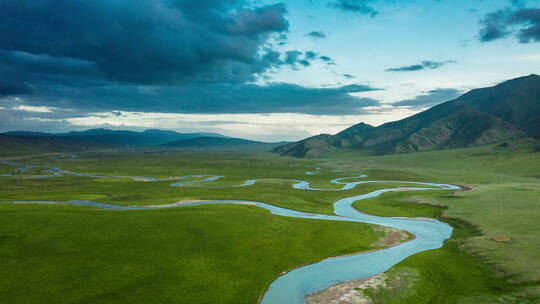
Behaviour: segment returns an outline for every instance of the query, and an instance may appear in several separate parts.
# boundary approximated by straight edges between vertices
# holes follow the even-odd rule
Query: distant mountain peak
[[[289,156],[306,157],[318,157],[324,153],[339,149],[356,149],[375,154],[402,153],[456,147],[465,147],[492,143],[524,137],[540,137],[540,75],[532,74],[527,76],[517,78],[506,81],[492,87],[476,89],[469,92],[454,100],[443,103],[422,112],[398,121],[390,122],[377,127],[373,127],[364,123],[360,123],[350,127],[332,136],[316,136],[297,142],[278,147],[275,151]]]
[[[353,135],[358,135],[363,132],[374,128],[374,127],[370,125],[363,122],[356,124],[336,134],[336,136],[342,137],[347,137]]]
[[[373,126],[363,122],[361,122],[351,127],[355,127],[360,128],[360,127],[365,128],[373,128]]]
[[[530,81],[540,81],[540,76],[536,74],[529,74],[531,75],[516,78],[503,82],[504,83],[513,82]]]

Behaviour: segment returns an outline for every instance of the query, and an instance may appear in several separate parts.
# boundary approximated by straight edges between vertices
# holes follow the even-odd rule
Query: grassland
[[[25,200],[96,200],[102,202],[126,205],[166,204],[188,199],[217,200],[221,199],[259,201],[290,209],[317,213],[332,214],[333,208],[332,203],[338,199],[389,187],[410,186],[410,184],[387,182],[365,184],[349,191],[311,191],[291,189],[292,181],[262,181],[253,186],[232,188],[204,188],[197,185],[182,187],[168,187],[173,181],[151,182],[135,182],[130,179],[123,178],[108,179],[65,176],[52,179],[0,179],[0,196],[4,201]],[[314,161],[290,160],[269,155],[213,154],[200,154],[186,153],[129,155],[115,153],[83,155],[79,158],[64,160],[51,160],[50,156],[45,158],[32,159],[32,163],[60,167],[67,170],[99,175],[116,176],[145,176],[161,178],[189,175],[223,175],[223,179],[213,182],[207,182],[203,186],[240,185],[247,179],[300,179],[310,181],[313,187],[336,188],[343,187],[329,182],[333,178],[355,175],[331,170],[322,170],[316,175],[306,175],[306,171],[313,171],[316,167]]]
[[[256,303],[270,282],[282,272],[307,263],[315,262],[327,257],[380,248],[379,241],[386,232],[373,226],[355,223],[341,223],[280,217],[251,206],[225,205],[204,206],[163,210],[117,211],[49,204],[0,204],[0,298],[8,303]],[[65,176],[46,179],[31,179],[24,175],[0,178],[0,196],[2,201],[24,200],[39,201],[91,200],[125,205],[142,204],[163,204],[186,199],[230,199],[255,200],[305,211],[331,213],[332,202],[342,197],[371,191],[400,183],[368,184],[350,191],[320,192],[291,189],[289,181],[266,181],[251,187],[225,188],[169,187],[171,181],[157,182],[134,181],[126,178],[96,178]],[[327,180],[347,175],[322,169],[317,175],[306,175],[305,171],[314,171],[315,163],[308,161],[294,161],[267,155],[254,156],[231,154],[198,156],[187,153],[153,155],[82,154],[77,158],[40,157],[22,161],[88,173],[108,175],[169,177],[190,174],[210,174],[225,175],[224,180],[213,184],[238,184],[249,178],[294,178],[310,180],[315,186],[336,187]]]
[[[13,171],[14,169],[14,167],[10,165],[0,164],[0,174],[5,174]]]
[[[12,205],[0,204],[0,248],[1,254],[0,281],[0,293],[3,303],[247,303],[255,303],[269,283],[282,271],[326,257],[372,249],[370,245],[383,234],[372,230],[368,225],[294,219],[269,215],[267,211],[252,206],[219,206],[178,209],[124,212],[55,205]]]
[[[149,303],[255,303],[267,285],[282,271],[330,256],[371,249],[382,233],[365,225],[298,220],[273,216],[262,210],[247,206],[207,206],[125,213],[66,206],[0,205],[0,248],[4,253],[2,263],[9,266],[0,271],[0,295],[19,303],[31,303],[65,294],[63,298],[54,298],[56,303]],[[120,153],[82,153],[76,158],[53,158],[46,156],[24,161],[92,174],[116,176],[148,176],[162,178],[195,174],[226,176],[221,180],[204,185],[235,185],[249,179],[280,178],[309,180],[314,187],[337,188],[329,179],[367,173],[370,180],[407,180],[450,183],[468,186],[473,190],[453,194],[449,191],[397,192],[357,203],[355,207],[367,213],[386,216],[441,217],[455,226],[454,236],[441,249],[418,254],[407,259],[389,271],[385,287],[368,291],[376,303],[537,303],[540,277],[540,232],[536,228],[536,220],[540,215],[540,154],[528,142],[505,149],[493,146],[384,156],[367,156],[352,152],[332,153],[322,160],[307,160],[284,158],[266,154]],[[332,213],[332,202],[341,198],[401,184],[386,182],[362,185],[353,190],[322,192],[290,189],[291,181],[265,181],[250,187],[228,188],[168,187],[171,181],[145,182],[119,178],[105,179],[64,176],[50,179],[0,178],[0,196],[2,201],[23,200],[88,200],[127,205],[162,204],[189,199],[227,199],[260,201],[305,212]],[[20,292],[20,286],[32,286],[32,292]],[[493,237],[507,238],[510,242],[496,242]],[[319,171],[314,175],[306,175],[306,171]]]
[[[456,229],[453,238],[440,250],[421,253],[407,259],[389,272],[390,281],[387,289],[370,291],[377,303],[538,303],[540,292],[540,243],[536,220],[540,217],[540,153],[526,143],[505,149],[493,146],[386,156],[368,156],[348,153],[338,153],[328,156],[328,165],[347,170],[363,168],[368,172],[384,175],[397,170],[404,177],[465,185],[472,190],[452,194],[441,192],[412,192],[392,193],[376,198],[356,203],[355,207],[367,213],[385,216],[404,216],[441,217],[448,220]],[[413,278],[414,285],[400,284],[399,278]]]

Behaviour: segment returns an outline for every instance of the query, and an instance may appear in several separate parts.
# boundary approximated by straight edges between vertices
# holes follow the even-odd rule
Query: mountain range
[[[74,131],[66,133],[49,133],[33,132],[19,131],[2,133],[4,135],[22,137],[59,138],[59,139],[72,140],[87,142],[112,144],[116,145],[139,146],[147,146],[160,145],[179,140],[184,140],[199,137],[217,137],[226,138],[222,135],[213,133],[180,133],[173,131],[154,129],[149,129],[142,132],[129,131],[125,130],[112,130],[100,128],[101,129],[91,129],[83,131]]]
[[[17,154],[17,151],[25,151],[34,153],[43,152],[80,151],[91,149],[104,149],[128,147],[151,147],[173,149],[177,148],[188,149],[228,150],[232,149],[253,150],[261,150],[268,151],[286,142],[268,143],[229,137],[214,133],[180,133],[166,130],[152,129],[139,132],[122,130],[90,129],[85,131],[76,131],[65,133],[50,133],[19,131],[7,132],[0,135],[0,149],[9,154]]]
[[[35,154],[49,152],[61,152],[68,151],[72,152],[94,150],[99,150],[117,148],[118,146],[109,144],[72,140],[59,137],[43,137],[39,136],[35,137],[17,136],[13,136],[0,134],[0,156],[19,156],[23,154]]]
[[[189,139],[175,141],[162,145],[168,147],[184,148],[195,149],[226,149],[230,148],[247,150],[245,149],[256,149],[269,151],[271,149],[284,144],[286,142],[270,143],[247,140],[246,139],[226,137],[212,137],[207,136],[203,137],[197,137]]]
[[[472,90],[458,98],[438,105],[417,114],[401,120],[387,123],[377,127],[362,123],[353,126],[334,135],[323,134],[277,147],[272,151],[288,156],[313,158],[318,157],[325,153],[339,149],[356,149],[371,154],[380,154],[403,153],[449,148],[466,147],[511,140],[526,137],[540,138],[540,76],[535,74],[506,81],[493,87]]]
[[[314,158],[338,149],[348,149],[359,150],[369,154],[380,154],[403,153],[438,149],[466,147],[508,141],[524,138],[540,138],[540,75],[531,75],[507,81],[493,87],[472,90],[458,98],[438,105],[402,120],[387,123],[376,127],[361,122],[334,135],[326,134],[317,135],[294,143],[266,143],[228,137],[213,133],[180,133],[172,131],[153,129],[140,132],[120,130],[94,129],[64,133],[48,133],[17,131],[0,134],[0,148],[5,151],[29,150],[34,151],[78,150],[119,147],[150,146],[190,149],[246,149],[269,150],[288,156]]]

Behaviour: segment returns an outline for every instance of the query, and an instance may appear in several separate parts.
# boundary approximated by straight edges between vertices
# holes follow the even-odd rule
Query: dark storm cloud
[[[415,108],[422,108],[429,107],[448,101],[455,99],[461,95],[462,91],[456,89],[450,88],[441,88],[439,89],[431,90],[423,94],[418,96],[413,99],[400,101],[392,104],[394,106],[407,106]]]
[[[295,113],[336,115],[340,114],[361,113],[361,108],[378,104],[376,100],[364,99],[349,94],[372,91],[378,89],[363,85],[352,85],[334,88],[308,88],[296,85],[283,83],[273,83],[263,86],[248,84],[232,84],[228,83],[214,84],[191,84],[180,87],[118,85],[86,86],[82,82],[80,88],[76,89],[72,86],[68,87],[57,87],[52,94],[44,92],[37,97],[24,97],[25,104],[32,106],[45,106],[57,108],[71,109],[75,108],[82,112],[106,112],[115,110],[140,112],[163,112],[192,114],[196,113],[211,114],[228,113],[232,114],[249,113]],[[1,100],[0,106],[4,106]]]
[[[511,33],[508,30],[507,23],[508,13],[503,10],[490,13],[481,21],[482,27],[480,31],[479,36],[480,41],[487,42],[499,39],[507,36]]]
[[[311,32],[307,34],[305,34],[315,40],[321,39],[325,39],[326,37],[326,33],[325,35],[324,31],[313,31]]]
[[[378,13],[378,11],[374,9],[371,4],[377,1],[375,0],[336,0],[329,3],[328,5],[333,8],[338,9],[342,11],[371,16],[371,17],[375,17]]]
[[[95,63],[89,61],[62,57],[53,57],[42,54],[33,54],[17,51],[8,51],[0,50],[0,63],[14,68],[22,72],[30,72],[34,74],[60,74],[85,75],[95,77],[99,75],[99,72]]]
[[[481,21],[482,27],[479,34],[479,40],[482,42],[490,42],[502,38],[512,36],[517,38],[520,43],[540,42],[540,9],[536,8],[525,8],[520,5],[517,9],[508,8],[503,10],[496,11],[489,14]]]
[[[8,82],[16,85],[22,89],[12,94],[28,94],[33,92],[32,87],[39,86],[39,83],[47,82],[53,88],[58,84],[54,83],[60,80],[62,85],[80,78],[90,78],[97,79],[104,76],[93,62],[68,58],[53,57],[46,55],[38,55],[15,51],[8,51],[0,50],[0,74],[1,76],[0,83]],[[0,95],[6,95],[1,93]]]
[[[520,28],[517,32],[517,37],[521,43],[540,42],[540,9],[536,8],[532,9],[522,9],[515,11],[509,19],[509,24],[519,26]]]
[[[31,88],[26,82],[24,75],[17,71],[9,67],[3,66],[0,63],[0,98],[3,96],[13,95],[28,94],[32,92]]]
[[[297,69],[309,66],[316,61],[333,65],[332,58],[310,51],[291,50],[287,52],[279,51],[271,45],[287,42],[288,23],[285,17],[287,13],[284,3],[257,7],[251,1],[235,0],[163,0],[141,1],[3,0],[0,4],[0,107],[13,108],[19,102],[7,101],[8,96],[20,96],[25,105],[53,107],[52,117],[61,109],[72,109],[80,112],[121,110],[147,112],[192,113],[280,113],[341,114],[357,111],[364,106],[375,105],[377,101],[354,97],[348,94],[373,90],[367,86],[316,89],[289,84],[275,83],[264,86],[247,84],[282,66]],[[25,111],[11,111],[18,117]],[[2,109],[4,117],[7,109]]]
[[[422,61],[421,63],[413,65],[387,69],[384,71],[391,72],[407,72],[418,71],[428,69],[437,69],[448,63],[455,63],[455,61],[451,60],[439,62],[433,61]]]
[[[526,5],[528,1],[529,0],[510,0],[510,4],[515,7],[522,7],[526,6]]]
[[[19,81],[13,81],[9,79],[5,80],[0,80],[0,96],[15,95],[26,94],[31,92],[31,89],[27,84],[18,82]],[[0,73],[2,73],[1,69],[0,68]]]
[[[287,32],[289,22],[285,19],[286,9],[284,4],[255,7],[242,0],[209,0],[113,1],[105,0],[83,1],[61,0],[0,0],[0,28],[2,32],[0,39],[0,49],[56,58],[67,58],[92,63],[111,80],[141,83],[157,83],[174,84],[192,81],[243,81],[253,79],[253,75],[264,71],[275,63],[264,59],[265,55],[259,51],[272,34]]]

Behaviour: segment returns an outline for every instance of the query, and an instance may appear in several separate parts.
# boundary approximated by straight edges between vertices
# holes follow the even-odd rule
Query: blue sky
[[[0,131],[23,130],[56,132],[100,127],[141,130],[148,128],[172,129],[183,132],[202,131],[267,141],[294,140],[321,133],[333,133],[361,121],[376,125],[405,117],[442,102],[450,100],[473,88],[489,86],[512,78],[540,72],[540,0],[297,0],[293,1],[193,0],[156,0],[141,2],[96,0],[91,2],[63,0],[5,0],[0,5],[0,67]]]
[[[300,0],[289,3],[291,27],[290,43],[295,49],[312,49],[331,56],[339,64],[334,67],[284,72],[276,78],[280,81],[300,83],[307,85],[316,85],[363,82],[372,83],[387,90],[364,95],[376,96],[386,102],[392,102],[415,96],[420,92],[441,87],[457,87],[464,89],[486,85],[540,71],[540,46],[534,43],[520,44],[514,39],[503,39],[487,43],[478,41],[480,22],[486,14],[507,7],[511,1],[501,0],[480,1],[476,0],[438,1],[434,0],[416,1],[375,1],[373,5],[380,13],[373,17],[330,9],[325,1]],[[421,71],[413,73],[387,73],[384,69],[416,64],[424,60],[441,61],[451,60],[456,61],[438,69]],[[304,35],[314,30],[324,32],[327,38],[315,40],[309,38]],[[338,77],[343,74],[350,74],[357,77],[349,80]],[[538,7],[538,1],[529,1],[530,5]]]

